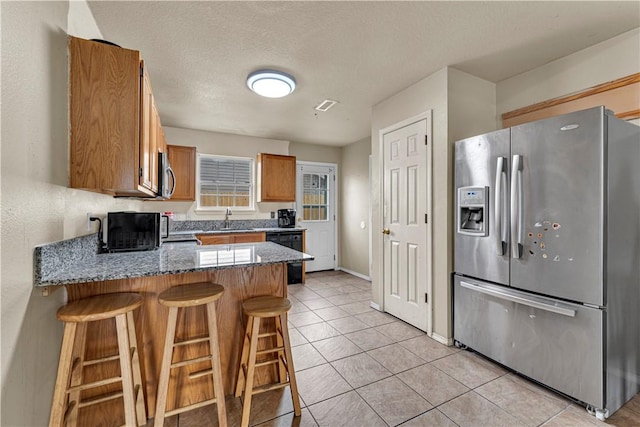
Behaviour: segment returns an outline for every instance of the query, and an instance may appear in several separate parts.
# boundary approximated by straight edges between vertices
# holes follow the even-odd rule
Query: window
[[[243,158],[198,154],[198,178],[196,199],[198,210],[220,210],[230,207],[237,209],[250,210],[254,209],[253,193],[254,189],[254,160],[250,158]]]
[[[303,178],[303,221],[328,221],[328,175],[324,174],[310,173],[304,173]]]

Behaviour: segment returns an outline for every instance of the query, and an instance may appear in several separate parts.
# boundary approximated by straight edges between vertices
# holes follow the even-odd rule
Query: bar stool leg
[[[246,382],[244,388],[244,397],[242,415],[241,426],[246,427],[249,425],[249,421],[252,397],[257,348],[258,344],[258,338],[260,330],[260,324],[261,318],[249,316],[248,322],[252,322],[252,330],[250,346],[248,358],[248,362],[246,378]]]
[[[281,385],[287,383],[287,374],[285,362],[285,355],[284,350],[280,350],[277,354],[278,362],[278,374]],[[276,345],[279,349],[284,347],[283,339],[282,324],[279,316],[274,317],[276,338]]]
[[[247,326],[245,331],[239,369],[237,384],[236,383],[235,397],[240,397],[244,388],[245,382],[245,373],[242,367],[247,365],[249,358],[250,338],[252,335],[252,331],[253,323],[249,317],[247,321]]]
[[[222,380],[222,372],[220,362],[219,342],[218,337],[217,320],[215,302],[207,303],[207,313],[209,333],[209,340],[212,359],[212,368],[214,391],[214,396],[216,400],[219,426],[222,427],[227,427],[227,420],[224,387]]]
[[[287,314],[284,313],[279,316],[284,343],[284,349],[286,356],[291,392],[294,408],[294,412],[296,416],[301,416],[301,410],[294,366],[288,330],[287,318]]]
[[[154,427],[159,427],[163,426],[165,415],[171,362],[173,354],[173,349],[177,319],[177,307],[169,307],[169,312],[163,354],[162,367],[158,387],[158,393],[154,423]]]
[[[76,323],[76,331],[73,349],[72,360],[70,369],[71,374],[69,389],[82,384],[83,378],[84,355],[85,349],[87,324],[84,322]],[[80,391],[76,390],[68,393],[69,397],[65,418],[67,427],[75,427],[77,423],[79,409],[80,395]]]
[[[73,358],[74,339],[76,334],[77,323],[68,322],[64,324],[64,330],[57,376],[55,386],[49,425],[52,426],[63,426],[64,422],[66,395],[66,389],[69,383],[71,372],[70,368]]]
[[[120,359],[123,392],[123,396],[125,412],[125,423],[129,426],[137,426],[135,403],[133,377],[129,336],[126,314],[116,315],[116,321],[117,335]]]
[[[133,312],[126,312],[129,336],[129,340],[131,349],[130,356],[131,354],[134,388],[134,396],[136,404],[136,412],[138,425],[145,425],[147,422],[147,415],[144,396],[144,389],[141,374],[139,350],[138,348],[136,334]]]

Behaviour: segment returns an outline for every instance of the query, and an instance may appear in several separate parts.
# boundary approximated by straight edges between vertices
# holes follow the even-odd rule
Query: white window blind
[[[240,158],[199,154],[198,166],[197,208],[204,210],[219,210],[227,207],[253,209],[253,180],[254,160],[250,158]]]

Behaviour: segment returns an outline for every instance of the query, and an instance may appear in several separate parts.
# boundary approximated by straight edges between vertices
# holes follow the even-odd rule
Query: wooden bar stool
[[[161,371],[159,382],[154,426],[158,427],[163,425],[165,417],[170,416],[212,404],[217,402],[218,423],[222,427],[227,425],[227,419],[221,367],[215,301],[222,297],[224,288],[220,285],[209,282],[184,285],[173,287],[161,293],[158,298],[160,304],[169,307],[169,312]],[[212,375],[214,388],[214,398],[168,411],[166,411],[166,407],[170,374],[172,368],[182,367],[210,360],[212,368],[203,371],[191,373],[188,378],[196,378],[206,375]],[[178,308],[185,308],[206,305],[207,313],[208,337],[194,338],[175,343],[175,336]],[[173,351],[175,347],[204,342],[209,341],[210,355],[172,363]]]
[[[57,318],[64,323],[64,332],[50,418],[49,426],[76,426],[80,408],[122,397],[124,401],[125,424],[131,426],[147,424],[146,413],[133,314],[133,310],[141,306],[143,301],[141,295],[134,293],[113,293],[78,300],[61,307],[57,312]],[[85,360],[85,348],[87,323],[115,317],[119,354],[92,360]],[[119,359],[121,375],[88,383],[83,384],[83,369],[88,366]],[[81,401],[80,396],[82,391],[93,388],[108,385],[117,382],[122,382],[122,390],[91,398]]]
[[[251,406],[252,396],[260,393],[285,387],[290,385],[295,414],[297,416],[301,416],[301,410],[288,331],[287,313],[291,307],[289,299],[272,296],[262,296],[245,300],[242,305],[243,313],[248,317],[236,387],[235,396],[239,398],[244,390],[243,406],[241,426],[248,426]],[[260,386],[254,388],[254,378],[255,368],[274,364],[278,364],[278,372],[279,382]],[[263,318],[275,318],[275,332],[260,333],[260,325]],[[269,338],[276,337],[276,346],[258,350],[258,338]],[[276,358],[256,362],[257,356],[265,355],[276,353]]]

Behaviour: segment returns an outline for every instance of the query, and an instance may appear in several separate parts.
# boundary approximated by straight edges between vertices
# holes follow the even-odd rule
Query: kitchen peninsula
[[[225,394],[232,394],[234,390],[244,330],[241,302],[248,298],[264,295],[287,296],[287,262],[313,260],[312,256],[269,242],[200,246],[193,243],[163,244],[158,250],[107,254],[97,252],[97,234],[40,246],[35,249],[35,287],[52,290],[64,286],[71,301],[94,295],[119,292],[137,292],[143,296],[143,306],[134,313],[148,415],[151,419],[155,413],[156,390],[160,369],[168,310],[157,302],[157,295],[171,287],[210,280],[225,287],[225,291],[217,306],[221,359]],[[211,398],[211,377],[196,374],[209,366],[205,362],[172,371],[167,410]],[[90,360],[116,354],[115,326],[110,322],[98,321],[88,325],[86,359]],[[117,399],[80,411],[79,425],[114,425],[124,418],[118,414],[122,406]],[[176,340],[206,335],[206,312],[195,308],[179,313]],[[87,366],[84,370],[85,381],[93,381],[119,373],[118,363],[114,361],[98,366]],[[206,355],[208,351],[206,342],[175,351],[174,360],[192,359]],[[275,373],[265,368],[256,377],[258,384],[271,381]],[[83,399],[112,392],[113,388],[107,386],[87,393]]]

